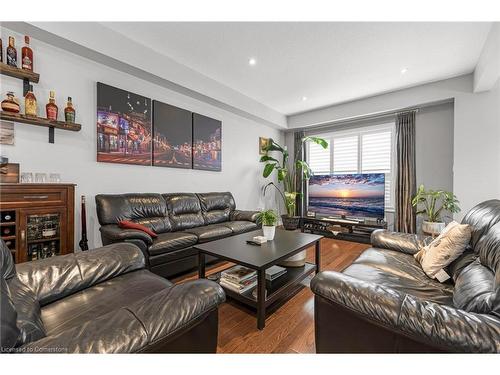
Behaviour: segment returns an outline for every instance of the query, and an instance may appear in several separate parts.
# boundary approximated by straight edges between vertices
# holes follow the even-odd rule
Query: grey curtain
[[[416,193],[416,178],[415,155],[415,124],[416,114],[414,110],[409,112],[399,113],[396,116],[396,169],[395,202],[396,217],[395,220],[395,230],[400,232],[409,233],[416,233],[416,214],[411,202],[412,198]]]
[[[297,198],[296,206],[297,208],[297,215],[303,216],[304,210],[304,199],[306,191],[305,188],[305,183],[302,179],[302,175],[298,174],[297,173],[295,182],[296,186],[296,191],[300,193]],[[298,160],[306,160],[306,152],[302,142],[302,141],[305,136],[305,131],[298,131],[294,133],[294,162]]]

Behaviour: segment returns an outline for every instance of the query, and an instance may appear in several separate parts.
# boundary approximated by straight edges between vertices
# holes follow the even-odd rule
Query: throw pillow
[[[156,233],[151,230],[147,227],[143,225],[129,221],[123,220],[118,223],[118,224],[120,228],[127,229],[134,229],[142,231],[148,234],[153,238],[157,238],[158,237]]]
[[[442,282],[448,278],[443,269],[460,256],[465,250],[471,238],[471,227],[467,224],[460,224],[453,220],[443,231],[443,232],[428,245],[424,247],[418,252],[414,256],[421,265],[425,273],[432,278],[436,278]],[[444,273],[445,277],[440,276]]]

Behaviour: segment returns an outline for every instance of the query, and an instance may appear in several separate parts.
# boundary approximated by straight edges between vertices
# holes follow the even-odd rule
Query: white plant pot
[[[285,267],[301,267],[305,265],[306,261],[307,251],[305,250],[301,252],[280,262],[279,265]]]
[[[446,226],[444,222],[433,222],[425,221],[425,219],[422,223],[422,231],[427,234],[435,235],[439,235],[445,228],[445,226]]]
[[[273,240],[275,236],[275,232],[276,226],[265,226],[263,225],[262,227],[264,238],[265,236],[268,241],[272,241]]]

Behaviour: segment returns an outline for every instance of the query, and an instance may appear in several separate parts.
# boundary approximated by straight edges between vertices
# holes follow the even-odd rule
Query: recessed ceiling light
[[[406,68],[402,68],[401,70],[401,74],[404,74],[408,72],[408,69]]]
[[[305,96],[303,96],[302,99],[302,101],[306,101],[308,98]]]
[[[249,65],[252,66],[256,65],[257,61],[255,58],[250,58],[248,62]]]

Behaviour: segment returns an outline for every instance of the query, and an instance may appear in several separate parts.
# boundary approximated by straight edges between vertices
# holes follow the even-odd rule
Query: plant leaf
[[[271,173],[272,173],[275,168],[276,164],[274,163],[269,163],[265,165],[263,172],[263,177],[265,178],[269,177]]]

